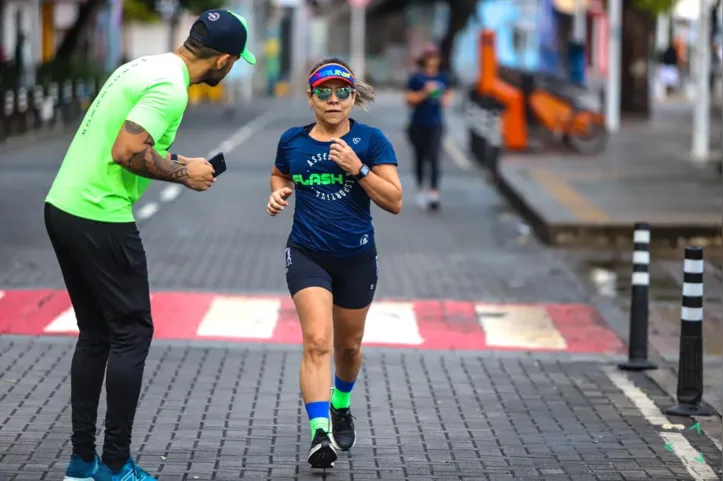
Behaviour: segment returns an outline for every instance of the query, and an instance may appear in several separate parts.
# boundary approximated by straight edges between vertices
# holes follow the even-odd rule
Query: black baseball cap
[[[211,48],[220,52],[232,55],[238,55],[251,65],[256,65],[256,59],[254,55],[247,49],[248,37],[248,33],[247,22],[245,18],[228,10],[219,9],[205,11],[192,25],[190,36],[201,43],[205,47]],[[193,32],[193,27],[200,22],[207,27],[207,33],[203,35]]]

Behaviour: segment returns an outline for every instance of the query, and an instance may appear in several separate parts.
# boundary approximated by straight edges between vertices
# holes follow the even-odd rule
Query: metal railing
[[[45,131],[78,122],[92,102],[105,79],[98,76],[87,76],[74,79],[70,78],[60,81],[52,81],[30,86],[22,86],[7,89],[2,92],[2,115],[0,123],[0,143],[12,138]]]

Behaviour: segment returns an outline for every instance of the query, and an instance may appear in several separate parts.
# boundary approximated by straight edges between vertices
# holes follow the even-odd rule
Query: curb
[[[503,168],[498,172],[496,184],[504,197],[525,219],[539,238],[548,245],[558,247],[582,247],[603,248],[610,247],[619,248],[632,246],[633,225],[613,224],[586,224],[550,223],[518,190],[507,178]],[[676,249],[692,244],[707,246],[723,246],[723,239],[719,225],[664,225],[651,223],[652,248],[672,248]]]
[[[540,213],[521,198],[516,191],[506,181],[503,175],[497,175],[493,183],[512,208],[518,212],[525,219],[536,234],[546,243],[559,247],[571,247],[570,244],[551,243],[549,240],[564,232],[566,225],[559,228],[547,225]],[[643,372],[646,376],[673,400],[677,398],[677,363],[665,358],[653,348],[649,346],[649,359],[658,365],[658,370]],[[589,302],[600,314],[612,331],[627,345],[629,341],[629,322],[625,312],[610,299],[592,295]],[[449,141],[455,143],[460,150],[470,158],[475,171],[486,173],[485,169],[475,160],[473,155],[460,143],[458,139],[450,136]],[[719,417],[723,415],[723,406],[713,400],[704,391],[703,400],[713,406]],[[626,244],[631,244],[633,226],[629,227],[620,226],[616,229],[620,232],[626,229]],[[591,228],[592,232],[605,230],[605,226]],[[598,247],[610,247],[609,243]],[[577,226],[571,226],[567,228],[573,230]],[[677,238],[678,243],[686,241]]]

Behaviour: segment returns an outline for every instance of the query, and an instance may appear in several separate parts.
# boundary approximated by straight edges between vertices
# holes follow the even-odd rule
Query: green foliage
[[[52,81],[62,81],[66,79],[88,78],[102,74],[104,70],[104,63],[85,59],[76,59],[78,60],[58,61],[53,61],[41,64],[36,67],[36,74],[38,83],[46,84]]]
[[[640,10],[644,10],[656,15],[661,14],[668,13],[674,7],[678,0],[633,0],[633,5]]]
[[[145,0],[124,0],[123,5],[123,15],[124,21],[133,22],[153,22],[159,20],[159,14],[153,8],[152,2],[149,2]]]
[[[227,2],[224,0],[180,0],[180,4],[182,8],[194,14],[199,14],[207,10],[211,9],[215,9],[219,8],[224,7]]]
[[[157,21],[160,17],[160,13],[156,9],[156,0],[124,0],[124,18],[129,21],[150,22]],[[180,8],[194,14],[198,14],[210,9],[222,8],[227,2],[224,0],[179,0],[179,4]]]

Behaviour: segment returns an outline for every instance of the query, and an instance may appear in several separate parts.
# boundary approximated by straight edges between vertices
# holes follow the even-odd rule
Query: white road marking
[[[504,305],[476,304],[475,309],[478,317],[478,321],[484,332],[487,345],[493,347],[507,347],[533,349],[551,349],[564,350],[567,346],[565,339],[557,329],[544,306]]]
[[[70,307],[57,316],[52,322],[45,327],[44,331],[50,333],[78,333],[79,331],[77,324],[77,320],[73,308]]]
[[[473,163],[470,159],[468,155],[464,153],[453,139],[446,135],[443,141],[443,146],[446,152],[456,165],[459,168],[464,171],[471,171],[475,168]]]
[[[647,395],[630,381],[627,376],[612,368],[606,368],[605,372],[615,386],[623,392],[635,405],[649,423],[661,429],[670,423],[667,418]],[[681,433],[662,431],[658,433],[665,445],[672,443],[673,452],[680,460],[694,480],[715,480],[720,479],[706,462],[701,463],[694,460],[699,454]]]
[[[160,198],[161,202],[170,202],[174,200],[179,196],[182,191],[182,186],[174,184],[166,187],[161,191]]]
[[[159,204],[155,202],[150,202],[140,207],[135,217],[139,220],[143,220],[148,218],[155,214],[159,209]]]
[[[277,113],[275,109],[265,112],[242,126],[220,143],[218,147],[213,149],[206,154],[205,158],[211,158],[219,152],[223,152],[226,157],[233,151],[276,118]],[[169,203],[173,201],[180,195],[183,190],[182,186],[175,184],[164,187],[160,194],[160,202]],[[140,220],[146,219],[158,212],[160,206],[147,207],[156,203],[150,203],[139,208],[138,215]]]
[[[198,336],[222,337],[226,338],[271,339],[277,322],[281,304],[280,299],[265,299],[238,297],[228,297],[220,296],[214,298],[210,307],[196,331]]]
[[[723,451],[723,444],[720,439],[715,438],[709,435],[707,435],[710,440],[711,440],[718,450]]]
[[[371,343],[405,345],[419,345],[423,342],[418,326],[413,304],[406,302],[380,302],[373,303],[368,313],[363,340],[364,344]]]

